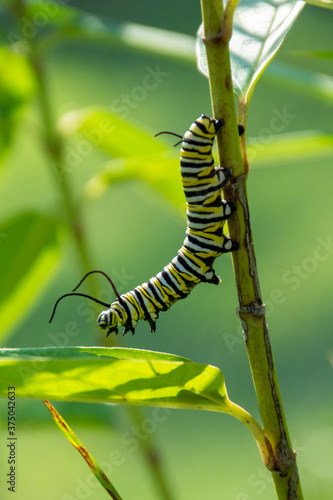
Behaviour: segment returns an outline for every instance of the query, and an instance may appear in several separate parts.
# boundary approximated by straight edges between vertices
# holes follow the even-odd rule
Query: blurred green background
[[[248,186],[254,241],[264,300],[267,306],[271,340],[292,441],[298,453],[298,464],[305,497],[312,500],[331,499],[333,484],[332,367],[333,363],[332,322],[333,229],[332,225],[333,139],[328,147],[308,152],[306,146],[314,136],[332,138],[332,97],[325,99],[305,87],[295,92],[267,71],[258,82],[250,108],[247,133],[251,171]],[[264,468],[252,437],[237,421],[225,415],[175,410],[157,416],[155,409],[144,409],[138,435],[124,408],[95,405],[58,403],[54,404],[106,472],[124,498],[158,499],[159,493],[141,453],[142,443],[149,435],[155,440],[175,500],[207,498],[242,500],[276,499],[270,475]],[[200,113],[211,115],[208,81],[196,70],[195,63],[128,49],[122,45],[64,37],[47,55],[46,79],[55,120],[68,110],[94,105],[114,108],[123,95],[136,95],[148,71],[158,66],[163,74],[158,85],[127,105],[126,118],[152,136],[163,129],[182,134]],[[110,274],[122,294],[158,273],[172,258],[182,243],[186,221],[182,212],[185,205],[175,206],[144,180],[132,179],[111,185],[101,197],[83,197],[83,221],[93,266]],[[118,345],[170,352],[222,368],[230,397],[260,420],[236,309],[237,301],[230,256],[218,259],[215,266],[223,281],[218,288],[206,284],[196,288],[187,301],[181,301],[160,317],[154,336],[145,322],[138,325],[135,336],[117,337]],[[18,459],[16,499],[101,499],[106,497],[75,450],[62,438],[41,401],[18,400],[17,405]],[[99,309],[76,298],[63,301],[52,324],[47,324],[56,299],[76,285],[83,275],[73,242],[68,234],[61,241],[61,255],[48,286],[43,286],[25,316],[3,340],[3,347],[21,347],[63,344],[63,339],[70,345],[112,345],[113,338],[106,340],[94,322]],[[42,129],[38,104],[33,99],[21,114],[9,148],[1,157],[0,188],[1,211],[0,218],[0,255],[5,256],[6,234],[1,228],[10,217],[37,212],[56,217],[61,195],[47,155],[41,146]],[[332,58],[306,56],[301,51],[333,51],[332,12],[306,5],[271,65],[278,70],[279,65],[333,76]],[[90,13],[194,35],[200,23],[200,3],[187,0],[158,5],[150,1],[99,2],[65,2]],[[81,196],[87,182],[111,156],[95,146],[80,156],[79,164],[67,177],[77,200]],[[8,46],[8,33],[17,29],[2,10],[1,43]],[[67,153],[78,153],[82,137],[78,134],[67,139]],[[3,436],[0,445],[0,470],[7,471],[6,443]],[[6,430],[6,401],[0,401],[2,437]],[[177,153],[166,137],[165,144],[177,169]],[[69,321],[75,322],[76,332],[71,338],[64,333]],[[282,117],[278,136],[272,128],[272,117]],[[287,144],[300,140],[299,150],[288,151]],[[1,478],[1,498],[10,498]],[[104,291],[109,287],[98,277],[97,286]],[[18,228],[16,245],[23,246]],[[114,300],[110,290],[107,301]],[[2,75],[8,76],[2,64]]]

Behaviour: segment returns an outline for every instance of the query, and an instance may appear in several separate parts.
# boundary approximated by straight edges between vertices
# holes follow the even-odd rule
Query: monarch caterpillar
[[[83,294],[73,293],[64,295],[82,295],[108,307],[98,315],[97,322],[102,329],[108,329],[107,335],[114,331],[117,335],[119,326],[125,326],[124,335],[129,331],[134,334],[139,319],[148,321],[151,331],[155,333],[156,323],[160,312],[168,309],[177,301],[186,297],[199,282],[219,284],[221,280],[216,274],[212,266],[216,258],[222,254],[238,249],[238,244],[223,233],[224,221],[237,209],[234,204],[221,199],[222,188],[226,185],[231,175],[229,170],[219,167],[214,168],[212,149],[214,137],[223,124],[223,120],[210,118],[203,114],[191,126],[182,138],[180,154],[180,166],[182,181],[187,207],[187,225],[186,236],[182,246],[172,261],[155,277],[123,295],[119,296],[111,280],[102,272],[100,273],[108,278],[116,293],[117,299],[110,305]],[[57,300],[50,322],[52,320],[57,304],[64,296]],[[81,285],[82,280],[73,292]]]

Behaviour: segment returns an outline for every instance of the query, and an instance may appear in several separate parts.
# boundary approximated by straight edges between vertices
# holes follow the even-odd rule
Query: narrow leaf
[[[314,5],[320,7],[331,9],[333,9],[333,0],[305,0],[306,2],[306,3]]]
[[[170,153],[161,153],[136,156],[116,159],[106,163],[100,169],[87,183],[85,187],[85,195],[89,198],[95,198],[101,196],[109,187],[115,183],[125,181],[129,179],[141,179],[148,183],[176,207],[179,207],[182,215],[184,216],[185,200],[180,180],[179,159],[178,154],[170,157]]]
[[[265,79],[275,84],[294,91],[300,92],[313,98],[319,99],[325,102],[332,103],[333,101],[333,79],[331,76],[315,72],[300,68],[290,66],[291,65],[275,62],[265,71]]]
[[[241,101],[246,101],[260,75],[273,57],[278,49],[303,6],[305,2],[298,0],[282,0],[275,2],[256,0],[240,0],[234,15],[234,24],[232,37],[230,41],[230,51],[232,74],[234,91]],[[197,45],[197,57],[199,70],[208,78],[208,68],[205,47],[202,41],[203,31],[203,25],[198,30]]]
[[[291,54],[296,56],[297,57],[303,57],[307,58],[311,57],[319,59],[327,59],[332,60],[333,58],[333,50],[303,50],[305,51],[299,50],[291,51]]]
[[[57,411],[53,405],[47,400],[42,400],[50,412],[53,419],[56,424],[63,433],[68,441],[73,445],[82,456],[86,462],[89,467],[91,471],[97,479],[108,494],[115,500],[122,500],[119,494],[107,477],[96,461],[84,446],[76,435],[72,430],[67,423]]]
[[[323,135],[315,131],[307,131],[307,132],[287,134],[276,136],[272,136],[271,140],[265,144],[254,138],[249,140],[248,147],[248,156],[250,161],[253,162],[253,168],[266,168],[273,165],[280,166],[284,163],[305,161],[315,160],[318,164],[322,158],[333,157],[333,147],[332,136],[328,135]]]
[[[29,6],[28,11],[31,18],[37,17],[41,11],[47,13],[49,22],[48,27],[53,25],[53,31],[51,31],[49,38],[44,32],[44,39],[39,40],[41,48],[45,44],[46,49],[50,42],[60,41],[65,37],[74,37],[84,40],[88,39],[106,44],[127,46],[132,50],[141,51],[163,55],[177,59],[188,60],[193,60],[194,56],[194,45],[193,38],[188,35],[171,31],[129,22],[120,21],[92,15],[75,8],[62,5],[59,3],[43,3],[37,2]],[[54,35],[58,33],[58,37]]]

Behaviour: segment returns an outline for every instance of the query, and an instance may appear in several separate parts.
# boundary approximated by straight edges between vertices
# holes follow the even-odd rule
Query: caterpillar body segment
[[[117,333],[120,326],[125,326],[124,335],[129,331],[134,332],[139,320],[147,320],[152,331],[155,332],[156,322],[160,312],[169,309],[175,302],[188,296],[194,287],[201,282],[219,284],[220,280],[212,267],[215,260],[220,255],[237,249],[239,245],[222,232],[225,221],[237,208],[234,204],[221,199],[222,188],[226,185],[230,177],[230,172],[220,167],[214,168],[214,161],[212,155],[212,149],[214,137],[223,124],[222,120],[212,119],[205,115],[201,115],[190,127],[183,137],[180,152],[180,166],[182,182],[187,205],[187,223],[186,236],[182,246],[172,261],[156,276],[129,292],[122,295],[100,314],[97,320],[100,327],[108,330],[107,334],[113,332]]]

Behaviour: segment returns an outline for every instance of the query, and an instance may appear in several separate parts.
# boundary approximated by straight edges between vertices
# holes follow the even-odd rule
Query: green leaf
[[[287,0],[275,3],[259,0],[241,0],[235,11],[233,33],[230,42],[230,56],[234,91],[241,101],[247,101],[260,75],[271,60],[280,46],[305,3],[298,0]],[[199,70],[208,77],[207,61],[205,47],[202,41],[203,31],[203,25],[198,30],[197,45],[197,57]]]
[[[147,132],[140,127],[120,119],[106,110],[98,108],[87,108],[65,113],[58,122],[58,128],[63,135],[68,135],[79,132],[99,148],[116,158],[105,164],[88,182],[85,188],[85,195],[89,198],[95,198],[102,195],[112,184],[134,178],[143,180],[151,185],[160,192],[173,204],[184,211],[184,195],[181,187],[179,167],[179,152],[173,154],[169,146],[164,145],[163,141],[154,137],[152,133]]]
[[[303,51],[299,50],[291,51],[291,54],[294,55],[299,58],[300,57],[304,57],[308,58],[311,57],[319,59],[327,59],[332,60],[333,58],[333,50],[305,50]]]
[[[189,360],[167,354],[117,348],[59,348],[17,349],[0,349],[0,395],[7,395],[8,384],[15,386],[17,397],[27,397],[73,401],[92,402],[109,402],[121,404],[133,404],[179,408],[202,408],[209,410],[228,412],[231,405],[227,395],[222,372],[218,368],[208,365],[195,363]]]
[[[306,3],[314,5],[320,7],[331,9],[333,9],[333,0],[305,0],[306,2]]]
[[[115,158],[103,166],[88,182],[85,188],[85,195],[90,198],[95,198],[102,195],[111,184],[135,178],[144,180],[160,192],[175,205],[184,211],[184,197],[180,182],[179,161],[179,152],[170,151],[170,145],[165,145],[160,138],[155,138],[152,132],[146,131],[140,126],[120,119],[105,109],[89,107],[68,112],[60,118],[58,125],[59,131],[66,136],[79,132],[97,147],[103,150]]]
[[[91,178],[86,184],[84,192],[88,198],[95,198],[103,195],[106,190],[115,183],[125,181],[129,179],[141,179],[149,184],[160,193],[178,209],[184,217],[185,203],[184,194],[182,188],[179,166],[179,154],[177,151],[177,156],[171,157],[169,153],[163,153],[135,156],[127,158],[121,158],[108,162],[102,166],[98,173]]]
[[[253,162],[253,168],[266,168],[273,164],[274,166],[280,165],[286,162],[307,160],[308,161],[315,160],[319,163],[322,158],[332,157],[333,151],[332,136],[328,135],[323,135],[315,131],[307,131],[307,132],[287,134],[277,136],[273,136],[267,144],[263,144],[255,139],[251,139],[248,144],[248,157],[251,163]],[[279,158],[279,163],[276,162],[276,158]]]
[[[4,222],[0,226],[0,274],[1,278],[0,301],[0,337],[7,335],[17,322],[21,321],[37,300],[52,276],[59,259],[60,249],[57,237],[57,226],[55,221],[38,214],[31,213],[20,215]]]
[[[90,469],[107,493],[115,500],[122,500],[119,494],[107,477],[96,461],[93,457],[84,446],[77,436],[55,408],[48,400],[42,400],[50,412],[54,421],[59,428],[65,436],[68,441],[73,445],[82,456],[86,462]]]
[[[188,60],[192,61],[194,58],[194,42],[193,37],[184,34],[129,22],[125,22],[92,15],[75,8],[59,5],[59,3],[42,3],[38,2],[31,5],[28,10],[31,18],[40,15],[40,12],[44,12],[48,16],[49,24],[55,28],[51,33],[49,37],[46,35],[43,40],[40,40],[40,47],[49,48],[49,44],[57,41],[61,42],[65,37],[78,38],[86,41],[88,39],[98,42],[124,46],[135,50],[163,55],[177,59]]]
[[[16,397],[22,397],[84,402],[107,403],[207,410],[230,414],[242,422],[254,436],[265,464],[270,464],[270,450],[268,441],[262,429],[252,416],[242,408],[229,400],[223,374],[218,368],[211,365],[196,363],[188,359],[169,354],[135,349],[92,347],[51,347],[41,348],[0,349],[0,396],[8,397],[8,386],[15,387]]]
[[[313,98],[319,99],[325,102],[333,103],[333,78],[327,75],[299,68],[286,64],[275,62],[265,71],[265,79],[275,84],[294,91],[296,92],[300,92]]]
[[[97,147],[101,148],[115,158],[120,157],[167,151],[167,149],[160,141],[154,138],[154,134],[143,130],[142,125],[137,125],[122,120],[115,115],[104,109],[92,107],[82,109],[70,111],[63,115],[58,122],[58,128],[61,133],[65,135],[69,135],[78,132],[82,134]]]

